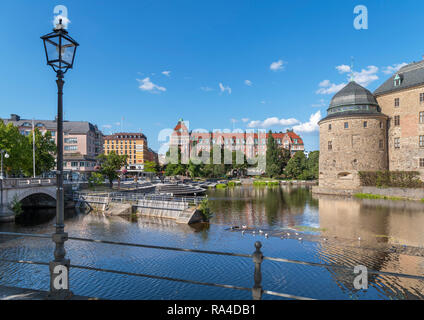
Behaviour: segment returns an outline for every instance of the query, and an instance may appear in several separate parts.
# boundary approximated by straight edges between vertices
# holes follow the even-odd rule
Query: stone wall
[[[390,120],[390,124],[388,132],[389,150],[389,170],[412,171],[419,171],[422,179],[424,179],[424,167],[420,168],[419,163],[419,159],[424,157],[424,147],[419,147],[419,136],[424,134],[424,123],[419,123],[419,113],[424,111],[424,102],[420,102],[420,93],[424,93],[424,86],[420,86],[414,88],[395,92],[377,96],[377,100],[384,114],[388,115]],[[395,138],[399,138],[400,142],[400,148],[394,148],[394,142]],[[400,115],[400,125],[395,126],[394,117]],[[399,106],[395,107],[394,99],[399,97]]]
[[[319,171],[319,187],[328,188],[354,189],[360,186],[358,171],[365,170],[385,170],[388,168],[387,163],[387,152],[386,115],[375,115],[347,116],[342,116],[326,119],[320,122],[320,148]],[[328,145],[330,140],[332,144],[332,148],[330,151]],[[348,128],[343,127],[345,122],[349,124]],[[364,128],[364,121],[368,122]],[[328,129],[331,124],[331,130]]]
[[[379,195],[390,197],[400,197],[409,199],[418,200],[424,199],[424,189],[420,188],[389,188],[367,187],[362,187],[361,190],[362,193],[374,194]]]

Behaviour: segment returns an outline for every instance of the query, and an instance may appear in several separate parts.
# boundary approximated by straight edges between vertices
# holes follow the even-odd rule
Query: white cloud
[[[259,102],[262,104],[266,104],[266,102],[267,101],[263,100]]]
[[[112,125],[108,124],[104,124],[106,125],[102,125],[103,128],[110,129],[112,128]]]
[[[153,93],[158,93],[166,91],[166,88],[164,87],[159,86],[151,82],[149,77],[147,77],[141,80],[139,79],[136,80],[140,82],[139,90],[140,89],[143,91],[145,91]]]
[[[339,91],[345,86],[346,86],[346,83],[336,84],[332,83],[328,80],[323,80],[319,85],[320,89],[319,89],[315,92],[318,94],[333,94]]]
[[[361,72],[353,72],[353,77],[356,82],[361,85],[365,87],[366,87],[371,83],[379,79],[377,75],[379,68],[375,66],[369,66],[365,69],[362,69]]]
[[[272,62],[270,66],[270,70],[275,71],[282,70],[284,67],[285,62],[283,60],[279,60],[275,62]]]
[[[365,87],[367,86],[374,81],[378,80],[379,78],[377,75],[379,68],[375,66],[371,65],[366,68],[367,69],[363,69],[359,72],[355,71],[353,73],[353,77],[356,82],[361,85]],[[340,73],[349,73],[351,72],[351,68],[349,66],[345,65],[339,65],[341,66],[336,66],[336,68],[339,72]]]
[[[249,121],[249,118],[242,118],[241,121],[245,123]]]
[[[209,87],[205,86],[207,87],[202,87],[200,88],[201,90],[206,92],[213,91],[214,91],[214,89],[210,87]]]
[[[171,71],[163,71],[162,74],[168,77],[170,76]]]
[[[296,132],[310,133],[312,132],[319,131],[319,127],[318,123],[321,119],[321,112],[319,109],[317,112],[311,115],[309,121],[304,123],[303,123],[293,126],[293,130]]]
[[[229,120],[233,123],[239,122],[238,121],[238,120],[234,118],[232,118]]]
[[[388,67],[383,68],[383,73],[388,74],[392,74],[396,72],[401,68],[407,65],[407,63],[403,62],[404,63],[394,64],[390,66],[386,66]]]
[[[225,86],[221,83],[219,83],[219,87],[221,91],[222,92],[223,92],[227,91],[229,95],[230,94],[231,94],[232,91],[230,87],[229,86],[223,87]]]
[[[351,72],[351,67],[347,65],[339,65],[341,66],[336,66],[336,68],[340,73],[344,73]]]
[[[252,86],[252,82],[249,80],[245,80],[244,83],[248,86]]]
[[[255,120],[249,122],[248,127],[251,128],[267,128],[275,126],[288,126],[299,123],[300,122],[296,119],[292,118],[286,119],[280,119],[276,117],[270,117],[272,118],[268,118],[263,121]]]

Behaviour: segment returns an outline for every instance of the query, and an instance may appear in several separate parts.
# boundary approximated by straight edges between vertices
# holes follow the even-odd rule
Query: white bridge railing
[[[48,186],[55,185],[56,183],[56,178],[6,178],[8,179],[3,179],[3,188],[15,188],[33,186]]]

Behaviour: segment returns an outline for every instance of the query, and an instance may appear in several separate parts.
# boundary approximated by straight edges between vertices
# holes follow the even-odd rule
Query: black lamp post
[[[64,243],[68,238],[68,234],[64,232],[64,200],[63,177],[63,96],[64,74],[73,67],[76,49],[80,45],[69,36],[62,23],[62,19],[60,19],[53,32],[41,37],[44,43],[47,62],[57,74],[58,99],[57,122],[57,151],[56,174],[57,184],[56,217],[55,232],[52,236],[53,241],[55,242],[54,261],[50,262],[50,290],[49,297],[53,299],[64,299],[69,298],[72,294],[69,288],[69,272],[70,260],[65,258],[66,254]]]

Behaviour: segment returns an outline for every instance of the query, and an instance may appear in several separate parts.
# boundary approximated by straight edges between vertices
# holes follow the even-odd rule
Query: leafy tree
[[[22,135],[17,127],[10,123],[6,125],[0,119],[0,149],[4,150],[9,154],[9,158],[4,158],[4,168],[7,174],[33,176],[33,133],[27,136]],[[35,152],[36,176],[55,168],[55,161],[54,155],[56,151],[56,146],[52,139],[51,133],[47,132],[43,135],[36,127],[35,132]]]
[[[103,181],[104,183],[104,178],[102,174],[98,172],[93,172],[90,176],[88,180],[90,186],[95,186],[102,185]]]
[[[318,179],[319,175],[319,151],[314,151],[310,152],[308,157],[307,160],[307,179]]]
[[[274,177],[280,175],[290,159],[290,152],[285,149],[281,149],[277,144],[275,140],[272,135],[272,131],[270,129],[268,136],[267,144],[266,159],[266,175],[270,177]]]
[[[157,164],[155,162],[151,161],[145,161],[144,164],[144,171],[146,172],[150,172],[157,173],[159,169]]]
[[[298,151],[294,156],[294,157],[289,160],[286,167],[285,168],[285,172],[288,177],[294,179],[303,179],[303,176],[304,172],[307,168],[307,161],[305,155],[303,151]]]
[[[34,131],[35,135],[35,171],[37,176],[45,172],[52,170],[55,166],[55,156],[57,149],[56,145],[52,139],[51,132],[48,131],[43,135],[36,127]],[[26,137],[27,143],[30,151],[28,156],[26,157],[25,166],[22,167],[24,174],[30,176],[33,172],[33,160],[32,153],[33,137],[33,133],[32,133]]]
[[[119,175],[118,174],[119,170],[127,163],[127,155],[119,155],[112,151],[108,155],[102,154],[98,156],[101,168],[99,173],[108,178],[110,187],[114,186],[113,185],[113,180],[117,179]]]

